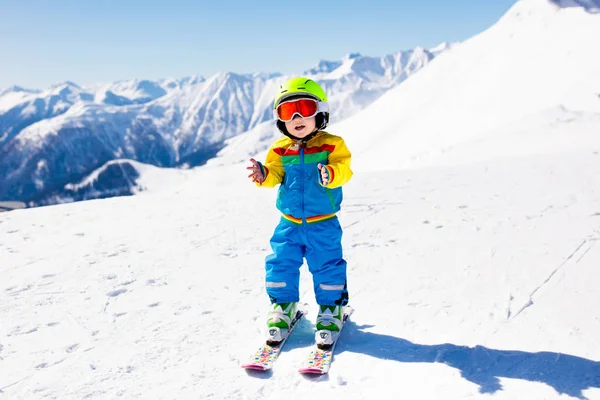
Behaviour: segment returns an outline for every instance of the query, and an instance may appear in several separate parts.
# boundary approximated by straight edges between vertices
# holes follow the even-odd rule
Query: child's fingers
[[[320,170],[321,174],[321,179],[323,186],[327,186],[329,183],[329,172],[326,167],[319,163],[318,166]]]
[[[263,180],[262,172],[261,174],[259,171],[256,171],[247,176],[252,179],[252,182],[258,182]]]

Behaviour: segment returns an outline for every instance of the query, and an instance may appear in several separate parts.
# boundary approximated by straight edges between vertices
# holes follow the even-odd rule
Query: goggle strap
[[[329,106],[327,102],[323,102],[319,101],[318,104],[318,112],[329,112]]]

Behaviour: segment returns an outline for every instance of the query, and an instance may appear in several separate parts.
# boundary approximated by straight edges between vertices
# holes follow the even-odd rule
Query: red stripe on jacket
[[[328,144],[324,144],[317,147],[310,147],[304,149],[304,154],[313,154],[325,151],[332,153],[335,149],[335,145]],[[280,156],[292,156],[300,154],[300,148],[295,149],[279,147],[272,150]]]

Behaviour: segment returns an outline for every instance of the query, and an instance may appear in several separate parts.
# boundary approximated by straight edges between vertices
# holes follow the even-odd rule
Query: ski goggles
[[[278,105],[274,112],[274,117],[284,122],[288,122],[292,120],[296,114],[297,114],[304,118],[309,118],[313,117],[320,112],[328,112],[329,110],[328,103],[309,98],[301,98],[288,101],[285,101]]]

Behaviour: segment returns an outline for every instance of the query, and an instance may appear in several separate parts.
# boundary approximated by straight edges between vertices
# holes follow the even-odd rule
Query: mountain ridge
[[[166,79],[157,81],[139,80],[122,81],[106,85],[80,86],[71,82],[61,82],[44,91],[28,92],[9,92],[0,99],[0,180],[0,199],[25,201],[34,204],[43,200],[44,193],[55,192],[66,185],[78,181],[111,160],[125,158],[164,167],[201,165],[216,154],[227,140],[250,130],[264,122],[272,120],[272,93],[286,77],[276,73],[239,74],[232,72],[221,72],[208,78],[191,77],[178,80]],[[338,68],[326,73],[321,72],[314,76],[324,87],[330,97],[332,120],[340,120],[357,112],[383,93],[426,66],[434,56],[417,49],[381,57],[365,57],[355,54],[342,60]],[[12,97],[18,101],[10,106]],[[61,196],[52,195],[54,202]]]

